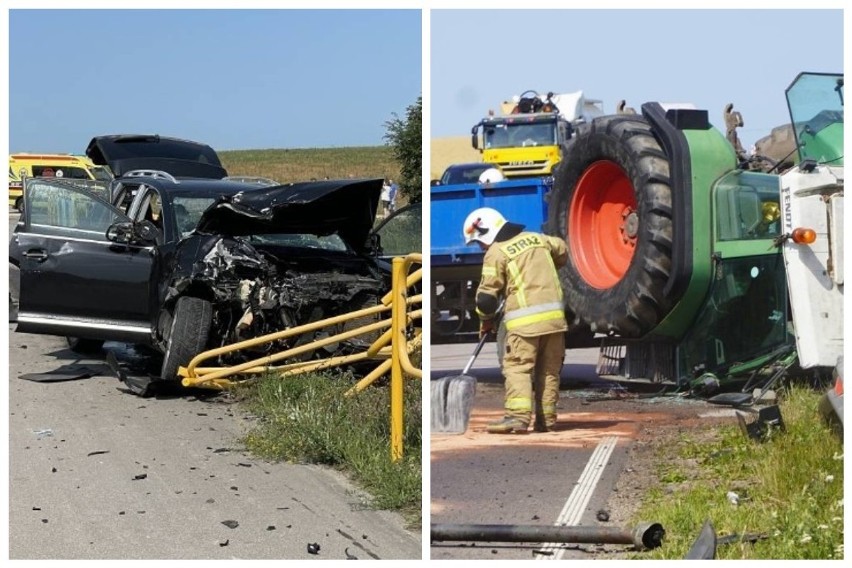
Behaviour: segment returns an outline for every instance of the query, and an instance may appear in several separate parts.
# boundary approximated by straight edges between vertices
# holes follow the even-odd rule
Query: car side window
[[[404,256],[410,253],[422,252],[422,206],[418,203],[397,212],[386,220],[381,226],[377,228],[376,233],[380,236],[383,256]]]
[[[146,220],[151,222],[161,230],[163,229],[162,210],[162,199],[158,192],[150,187],[143,199],[142,207],[139,209],[136,221],[141,221]]]
[[[43,181],[34,178],[27,181],[25,193],[25,226],[29,232],[37,232],[43,234],[102,241],[106,241],[106,233],[109,226],[116,222],[126,219],[116,210],[107,203],[89,192],[60,183]]]

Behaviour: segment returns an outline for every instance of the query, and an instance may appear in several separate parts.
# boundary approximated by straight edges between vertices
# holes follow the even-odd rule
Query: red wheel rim
[[[600,289],[610,288],[619,282],[628,270],[636,248],[639,222],[633,185],[625,173],[615,162],[603,160],[594,163],[585,170],[578,181],[568,214],[568,242],[574,262],[580,275],[590,286]]]

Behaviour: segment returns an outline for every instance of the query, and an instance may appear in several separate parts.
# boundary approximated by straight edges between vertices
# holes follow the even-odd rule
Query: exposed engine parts
[[[280,259],[270,250],[256,248],[243,238],[221,238],[200,261],[196,262],[189,279],[176,288],[182,289],[203,287],[209,291],[214,308],[212,337],[218,337],[220,346],[277,332],[378,303],[383,285],[379,275],[361,269],[362,274],[344,270],[325,257],[330,255],[325,251],[317,250],[324,262],[316,262],[316,258]],[[331,334],[327,329],[312,334],[263,344],[244,353],[254,355],[291,348]],[[347,353],[363,342],[353,341],[333,344],[322,349],[322,356]],[[306,266],[315,268],[306,272]]]

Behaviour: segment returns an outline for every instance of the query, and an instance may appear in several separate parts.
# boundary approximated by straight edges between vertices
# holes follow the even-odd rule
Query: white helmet
[[[507,222],[503,215],[493,208],[484,207],[476,209],[468,215],[464,223],[463,230],[463,234],[466,244],[470,244],[474,241],[478,241],[488,246],[492,244],[501,227]]]
[[[479,177],[479,183],[494,183],[504,181],[505,177],[499,169],[495,168],[489,168],[482,172]]]

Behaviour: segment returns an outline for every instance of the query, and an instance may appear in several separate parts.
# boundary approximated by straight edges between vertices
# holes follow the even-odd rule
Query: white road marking
[[[599,443],[589,460],[577,483],[571,493],[555,523],[556,526],[575,526],[580,522],[582,515],[588,504],[601,477],[605,467],[617,444],[618,436],[608,436]],[[552,553],[535,555],[537,560],[561,560],[565,550],[560,543],[545,543],[541,549],[546,553]]]

